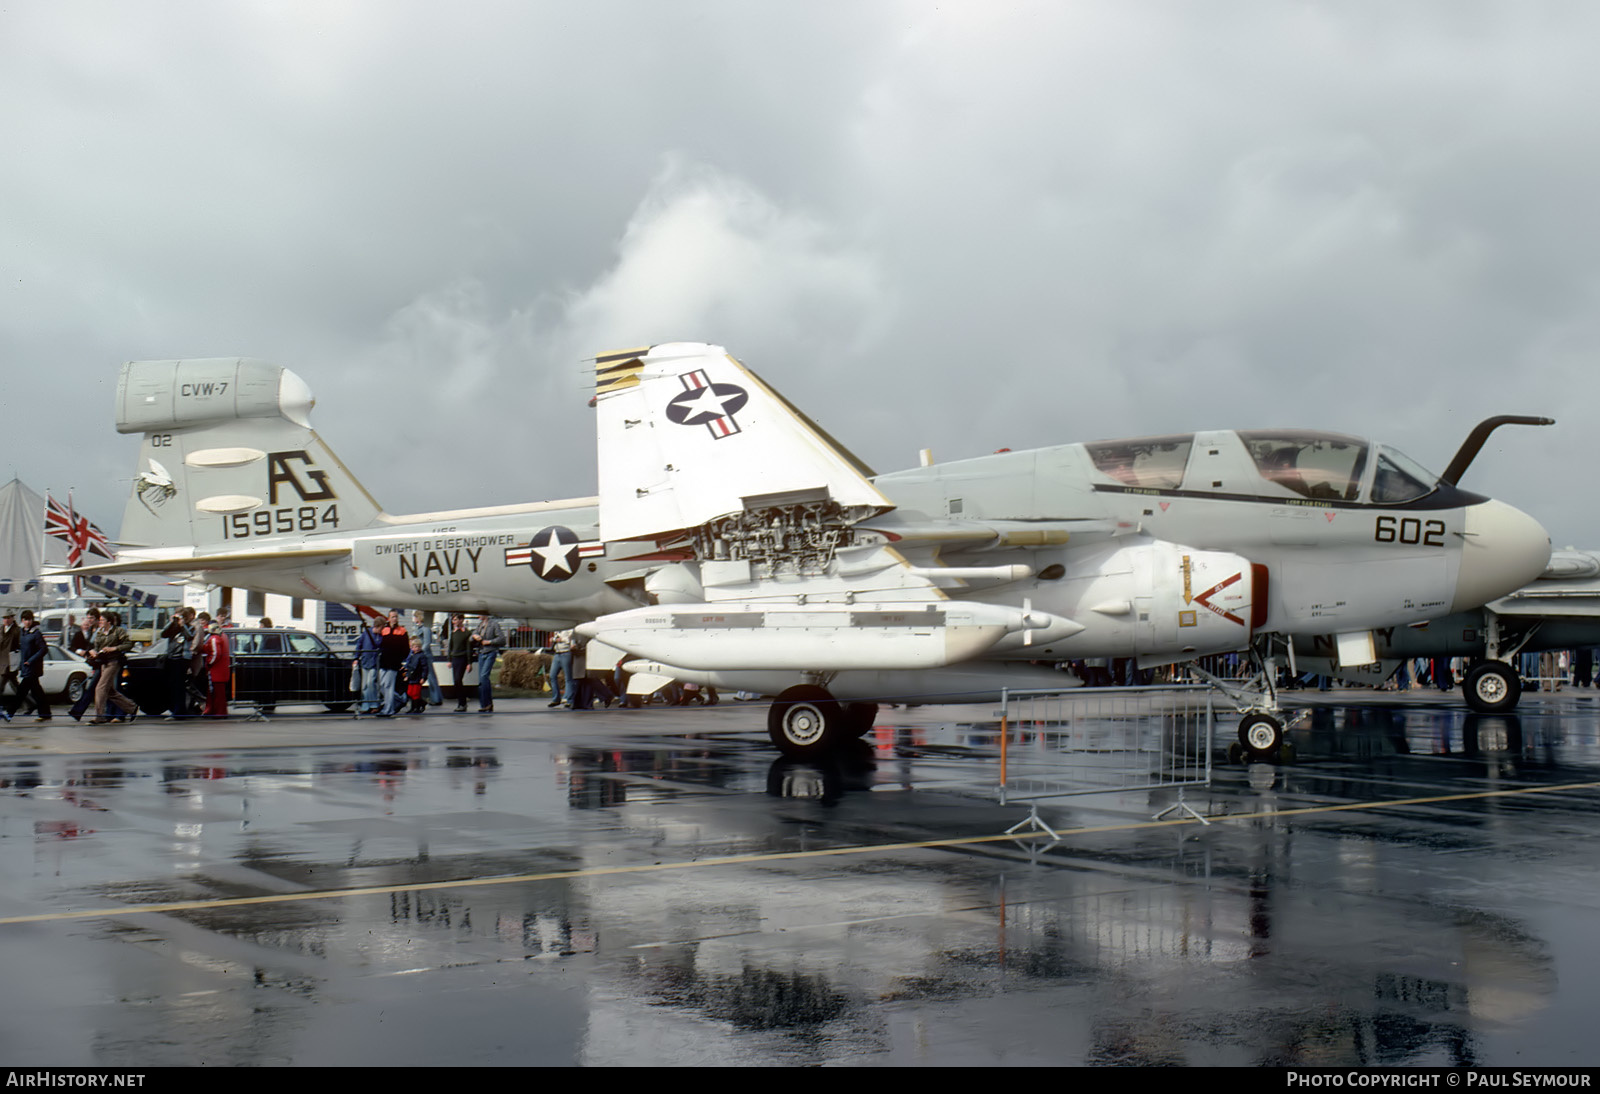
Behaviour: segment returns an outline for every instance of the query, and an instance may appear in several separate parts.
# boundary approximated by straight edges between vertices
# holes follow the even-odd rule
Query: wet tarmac
[[[1332,693],[1291,731],[1292,763],[1240,765],[1225,759],[1232,726],[1219,724],[1212,786],[1187,790],[1186,802],[1215,821],[1150,821],[1176,794],[1163,788],[1041,803],[1061,842],[1003,836],[1029,809],[996,803],[998,721],[991,706],[886,710],[860,748],[832,766],[774,762],[760,704],[575,714],[510,700],[493,716],[435,714],[389,720],[280,715],[268,723],[0,726],[0,967],[5,973],[0,1059],[9,1065],[1024,1064],[1592,1065],[1600,1062],[1591,1016],[1600,1005],[1600,693],[1526,695],[1518,716],[1471,716],[1452,698]],[[1051,730],[1035,729],[1021,747],[1048,745]]]

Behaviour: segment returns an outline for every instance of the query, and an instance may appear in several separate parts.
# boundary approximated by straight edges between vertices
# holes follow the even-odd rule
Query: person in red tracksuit
[[[228,637],[218,622],[208,623],[200,648],[209,682],[209,688],[204,711],[205,717],[228,717],[227,706],[231,673],[231,657]]]

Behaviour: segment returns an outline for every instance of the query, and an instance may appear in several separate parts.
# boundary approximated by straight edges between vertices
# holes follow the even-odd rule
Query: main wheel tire
[[[1506,713],[1515,709],[1520,699],[1522,683],[1516,672],[1503,662],[1490,660],[1478,663],[1468,670],[1462,687],[1469,707],[1480,713]]]
[[[1265,714],[1256,713],[1248,715],[1241,719],[1238,726],[1238,735],[1241,745],[1253,756],[1269,756],[1277,752],[1283,743],[1283,726],[1277,719]]]
[[[863,737],[872,730],[879,710],[879,705],[875,703],[853,702],[844,705],[843,709],[845,734],[858,738]]]
[[[769,708],[768,721],[769,735],[774,745],[787,757],[807,758],[825,754],[841,739],[844,732],[844,719],[842,707],[825,689],[812,685],[799,685],[783,691]]]
[[[65,691],[65,696],[70,702],[75,703],[82,698],[87,684],[87,675],[80,673],[74,673],[69,678]]]

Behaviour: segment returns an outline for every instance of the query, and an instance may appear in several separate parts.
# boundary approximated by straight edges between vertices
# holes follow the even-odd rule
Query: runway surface
[[[1591,1016],[1600,1002],[1600,693],[1527,694],[1518,716],[1469,716],[1456,697],[1335,692],[1291,730],[1292,763],[1230,764],[1231,717],[1218,724],[1212,785],[1184,798],[1214,823],[1151,820],[1177,793],[1151,789],[1042,802],[1040,812],[1062,839],[1004,837],[1029,808],[997,803],[998,722],[993,705],[885,710],[861,747],[833,766],[775,762],[761,705],[575,713],[507,700],[493,716],[437,714],[379,721],[282,710],[271,722],[0,727],[0,967],[6,970],[0,1058],[6,1065],[918,1064],[1369,1064],[1592,1065],[1600,1062]],[[1016,743],[1038,762],[1050,732]]]

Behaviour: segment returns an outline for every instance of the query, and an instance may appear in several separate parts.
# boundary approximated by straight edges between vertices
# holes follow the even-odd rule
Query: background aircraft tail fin
[[[137,467],[119,538],[124,546],[174,546],[238,542],[241,549],[264,538],[329,532],[369,526],[382,509],[309,425],[313,393],[293,371],[246,357],[127,362],[122,366],[117,393],[117,430],[143,434]]]

